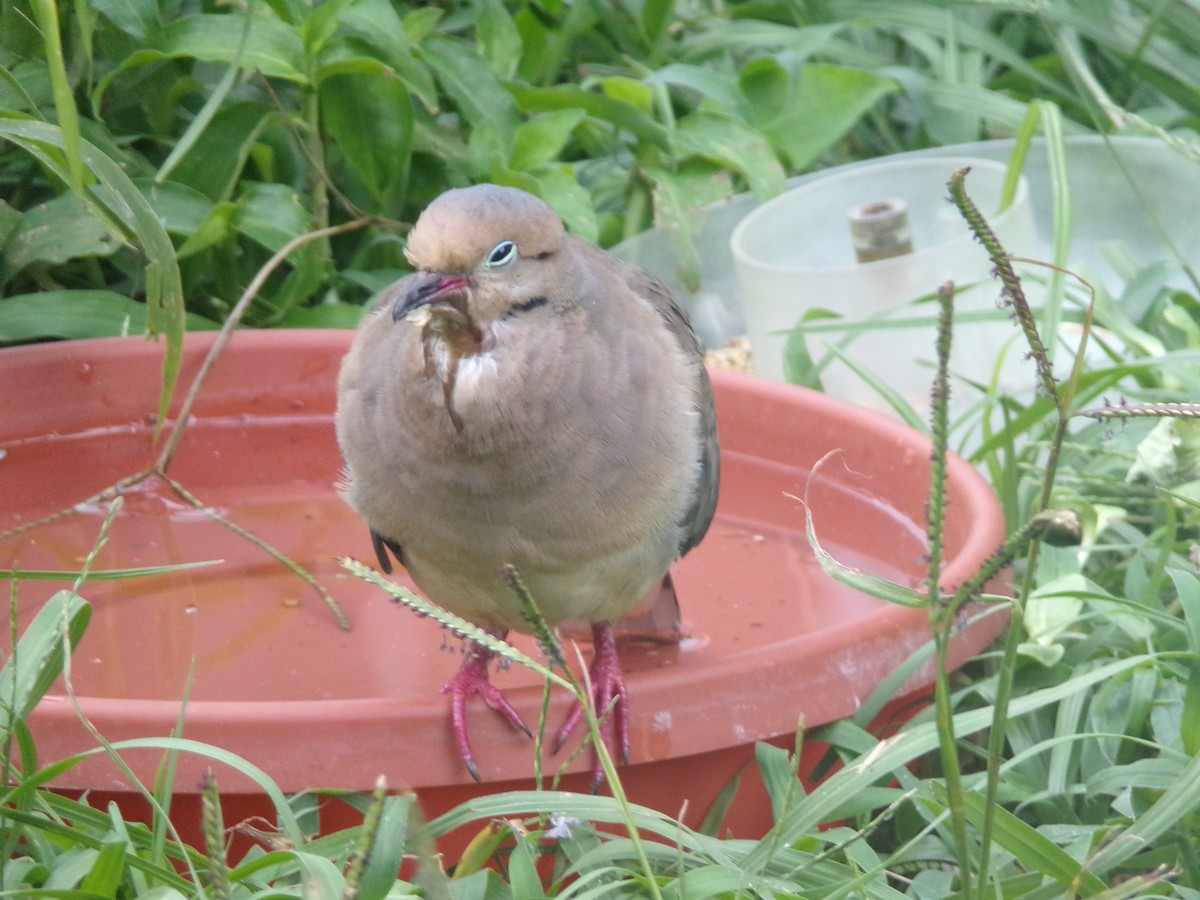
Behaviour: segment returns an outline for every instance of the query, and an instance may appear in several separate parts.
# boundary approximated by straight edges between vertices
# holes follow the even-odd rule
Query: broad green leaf
[[[164,27],[159,52],[151,55],[160,57],[188,57],[206,61],[238,65],[246,69],[256,70],[267,76],[281,78],[306,84],[304,46],[297,31],[271,16],[253,15],[243,44],[247,13],[239,14],[194,14],[181,16]]]
[[[597,241],[599,229],[593,201],[586,188],[577,181],[570,171],[564,167],[544,170],[537,173],[538,195],[556,210],[569,230],[593,243]]]
[[[91,8],[105,17],[115,26],[135,40],[142,41],[148,38],[157,29],[159,22],[159,5],[153,0],[93,0],[90,4]]]
[[[748,119],[759,122],[770,121],[783,112],[787,103],[790,87],[790,77],[786,68],[775,57],[758,57],[747,62],[740,73],[737,85],[741,95],[737,103],[728,108],[745,108],[749,110]]]
[[[1018,651],[1021,655],[1034,660],[1044,667],[1049,668],[1057,664],[1063,657],[1066,648],[1059,644],[1044,644],[1036,642],[1023,642],[1018,645]]]
[[[315,80],[319,85],[331,78],[342,75],[371,76],[379,78],[394,78],[394,70],[385,62],[376,58],[359,54],[335,52],[324,54]],[[339,45],[338,51],[348,49],[345,45]]]
[[[339,33],[322,48],[317,69],[321,78],[325,77],[327,67],[349,57],[375,58],[390,67],[412,95],[429,111],[436,111],[439,107],[436,84],[428,66],[419,58],[416,49],[419,37],[414,37],[406,23],[418,13],[412,13],[402,21],[395,6],[387,0],[357,0],[338,15]],[[441,15],[440,11],[433,10],[433,19]]]
[[[403,29],[409,40],[418,44],[432,33],[445,14],[445,10],[430,6],[422,6],[407,12],[403,20]]]
[[[1032,641],[1045,649],[1059,647],[1049,655],[1051,663],[1056,662],[1062,651],[1057,642],[1063,632],[1077,624],[1079,614],[1083,607],[1083,595],[1095,590],[1082,574],[1067,574],[1041,585],[1033,591],[1026,603],[1025,626]]]
[[[158,168],[154,181],[161,182],[168,180],[181,159],[186,156],[209,127],[220,110],[224,108],[240,79],[242,71],[235,63],[224,68],[219,79],[206,90],[206,96],[203,104],[190,119],[182,134],[176,139],[169,153]],[[170,128],[168,123],[178,114],[172,109],[156,117],[163,121],[163,128]]]
[[[757,131],[738,119],[710,112],[695,112],[681,119],[671,134],[671,141],[676,153],[682,156],[694,155],[703,157],[739,172],[746,180],[758,200],[766,200],[782,192],[786,183],[784,170],[767,140]]]
[[[310,227],[310,216],[300,197],[290,186],[281,184],[251,184],[238,202],[232,221],[233,228],[272,252],[280,250],[290,241],[305,233]]]
[[[668,32],[669,27],[676,18],[676,3],[672,0],[650,0],[642,4],[640,16],[640,25],[645,40],[652,54],[658,51]]]
[[[49,69],[44,60],[33,59],[19,62],[10,69],[0,64],[0,109],[9,115],[19,113],[33,115],[42,107],[49,105],[54,101]]]
[[[225,200],[210,205],[208,213],[196,229],[190,233],[178,250],[178,259],[183,260],[230,239],[233,233],[233,220],[237,210],[237,205],[231,201]]]
[[[69,192],[34,207],[23,215],[3,246],[3,258],[0,262],[0,282],[6,281],[28,265],[36,263],[55,265],[72,259],[111,255],[124,244],[123,235],[92,206]]]
[[[512,838],[512,833],[505,823],[495,820],[488,821],[470,837],[460,855],[454,871],[454,880],[458,882],[487,867],[501,847]]]
[[[614,100],[628,104],[643,113],[648,115],[652,113],[654,104],[654,95],[642,81],[625,76],[608,76],[600,80],[600,85],[605,95]]]
[[[243,101],[227,105],[215,114],[208,126],[176,166],[171,176],[171,180],[189,187],[211,200],[216,201],[231,197],[238,179],[242,176],[250,151],[259,135],[274,119],[275,113],[269,105],[255,101]]]
[[[679,63],[673,63],[653,73],[644,80],[648,84],[665,84],[675,87],[681,87],[695,92],[710,102],[718,110],[731,115],[738,113],[743,107],[743,98],[734,79],[728,74],[713,68]]]
[[[719,26],[685,38],[681,48],[681,55],[690,61],[702,61],[707,57],[733,51],[756,53],[777,49],[786,50],[789,57],[802,60],[826,46],[848,23],[843,22],[797,27],[750,18],[724,22]]]
[[[408,92],[398,80],[386,76],[345,74],[322,79],[319,90],[322,125],[335,142],[346,162],[373,202],[372,212],[387,216],[396,216],[407,179],[412,148],[413,126],[412,107]]]
[[[421,50],[439,82],[467,123],[473,126],[481,123],[489,125],[508,142],[518,123],[517,110],[512,96],[500,83],[486,62],[479,56],[471,45],[463,41],[440,36],[432,36],[422,45]]]
[[[331,272],[318,244],[310,242],[293,250],[288,259],[291,269],[281,286],[268,296],[262,297],[253,317],[256,325],[275,326],[286,312],[314,296]]]
[[[784,109],[778,116],[763,118],[755,115],[750,122],[770,138],[777,151],[788,158],[794,170],[806,169],[839,140],[869,110],[883,97],[899,89],[896,80],[858,69],[822,64],[809,63],[796,74]]]
[[[0,300],[0,343],[21,343],[52,338],[79,339],[96,337],[141,336],[147,333],[147,304],[108,290],[56,290],[18,295]],[[217,327],[216,323],[189,313],[186,318],[188,330],[205,330]]]
[[[186,237],[200,229],[213,208],[212,201],[194,188],[172,181],[157,183],[150,179],[138,179],[136,183],[168,233]]]
[[[356,0],[326,0],[326,2],[314,6],[303,19],[300,35],[304,45],[306,57],[311,59],[318,56],[337,31],[341,21],[347,14],[347,10]]]
[[[1136,457],[1124,479],[1131,483],[1144,479],[1153,484],[1164,483],[1168,484],[1179,466],[1177,452],[1182,440],[1176,432],[1174,419],[1164,418],[1159,421],[1145,438],[1138,443],[1136,450]]]
[[[499,168],[504,168],[512,142],[512,131],[507,128],[500,128],[489,122],[482,122],[472,127],[467,144],[467,167],[470,177],[476,180],[491,178],[495,182],[498,176],[488,174]],[[504,183],[519,187],[532,192],[532,176],[513,174]],[[518,182],[523,180],[528,183],[523,185]]]
[[[729,197],[734,192],[728,175],[710,166],[685,164],[676,171],[647,167],[646,174],[654,180],[653,194],[655,226],[668,236],[678,260],[678,277],[686,289],[694,291],[699,287],[700,265],[698,252],[694,238],[702,220],[701,209]]]
[[[534,87],[513,81],[508,87],[521,110],[528,113],[567,109],[582,109],[591,117],[608,123],[619,130],[626,131],[640,139],[667,149],[667,130],[634,105],[573,85],[558,85],[548,88]]]
[[[303,895],[306,900],[341,900],[345,886],[345,878],[331,860],[307,852],[293,851],[293,857],[299,865],[301,873],[300,877]]]
[[[503,79],[511,78],[515,74],[522,55],[522,40],[511,16],[501,0],[477,0],[478,8],[475,23],[475,32],[481,55],[486,60],[497,77]]]
[[[508,879],[514,898],[534,900],[545,896],[528,841],[519,838],[508,858]]]
[[[562,109],[534,116],[522,123],[516,130],[508,165],[517,170],[530,171],[559,157],[572,132],[585,116],[584,109]]]

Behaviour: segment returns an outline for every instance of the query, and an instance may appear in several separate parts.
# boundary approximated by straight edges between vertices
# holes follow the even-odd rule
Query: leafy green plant
[[[306,234],[369,216],[371,227],[295,246],[245,314],[248,325],[353,325],[360,304],[405,268],[399,235],[431,198],[448,187],[487,179],[532,190],[552,203],[574,231],[608,245],[655,224],[675,239],[685,283],[694,283],[696,210],[748,188],[763,199],[782,189],[785,174],[857,158],[1017,131],[1032,97],[1058,101],[1073,123],[1169,127],[1195,107],[1182,59],[1195,25],[1170,5],[1141,3],[1097,13],[1071,1],[1045,4],[1033,14],[1006,4],[851,2],[666,3],[460,2],[439,6],[348,0],[320,4],[252,2],[242,6],[152,2],[73,4],[5,0],[0,6],[0,238],[6,249],[0,276],[0,342],[162,330],[175,340],[185,320],[194,328],[222,320],[269,256]]]
[[[1061,137],[1084,131],[1150,134],[1195,160],[1200,29],[1191,6],[1162,0],[1009,2],[758,0],[725,3],[480,0],[434,5],[345,0],[313,5],[287,0],[226,4],[0,2],[0,343],[160,331],[176,349],[184,328],[210,328],[244,314],[246,325],[353,325],[365,300],[403,271],[402,233],[429,199],[449,187],[487,179],[523,187],[549,199],[573,230],[609,246],[654,224],[672,237],[684,285],[695,282],[697,209],[747,190],[769,197],[791,173],[877,155],[1041,129],[1055,148],[1054,263],[1062,267],[1071,232]],[[6,779],[0,804],[0,892],[12,896],[190,896],[691,897],[1197,896],[1200,729],[1200,581],[1196,573],[1200,289],[1190,259],[1141,267],[1112,249],[1119,289],[1046,270],[1052,300],[1034,321],[1044,341],[1064,322],[1086,330],[1092,350],[1064,384],[1002,394],[990,386],[947,433],[998,489],[1018,549],[1036,521],[1039,550],[1015,559],[1018,614],[1002,649],[939,681],[938,703],[884,741],[864,729],[912,667],[888,680],[855,717],[802,736],[829,743],[840,766],[805,793],[787,752],[763,745],[757,757],[777,821],[763,841],[724,840],[616,799],[545,791],[484,797],[423,823],[412,797],[374,797],[364,827],[305,841],[296,816],[304,801],[279,796],[268,773],[248,772],[274,800],[287,845],[222,859],[218,796],[208,786],[209,845],[189,848],[169,834],[171,781],[142,788],[159,812],[148,828],[44,788],[71,760],[41,762],[23,717],[65,665],[87,617],[86,580],[57,596],[12,648],[0,676],[0,720]],[[441,868],[433,843],[457,827],[489,822],[470,855]],[[117,757],[130,746],[199,754],[248,770],[227,752],[179,738],[96,747]],[[977,613],[944,594],[938,634]],[[418,860],[411,879],[396,879],[403,853]],[[167,353],[164,404],[174,387]],[[1179,223],[1161,223],[1165,245]]]

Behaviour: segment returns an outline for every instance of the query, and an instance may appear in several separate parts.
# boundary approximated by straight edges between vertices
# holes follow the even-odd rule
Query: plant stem
[[[1058,466],[1070,416],[1070,408],[1081,375],[1094,306],[1094,292],[1085,317],[1082,335],[1067,382],[1061,389],[1052,372],[1051,361],[1040,335],[1037,323],[1009,256],[993,231],[965,190],[965,177],[969,169],[962,169],[952,176],[949,185],[952,200],[988,254],[1003,286],[1001,299],[1012,307],[1034,360],[1042,389],[1055,407],[1056,421],[1049,443],[1042,481],[1033,516],[1035,521],[1049,509]],[[1005,726],[1015,678],[1017,650],[1024,632],[1024,599],[1032,593],[1041,543],[1040,528],[1028,531],[1029,547],[1021,587],[1014,598],[997,680],[997,690],[987,752],[987,773],[983,822],[980,831],[979,872],[987,872],[999,785],[999,769],[1006,738]],[[978,896],[983,900],[987,893],[986,883],[981,879]],[[1059,266],[1049,266],[1056,271],[1065,274]]]
[[[937,365],[932,395],[932,440],[930,488],[927,512],[928,526],[928,547],[927,588],[929,596],[929,615],[936,649],[935,716],[939,740],[939,747],[959,865],[960,889],[965,896],[970,894],[973,868],[970,853],[955,730],[953,720],[952,696],[947,658],[950,638],[955,626],[954,606],[943,599],[940,586],[946,502],[949,389],[948,371],[953,332],[953,304],[955,289],[953,282],[947,282],[938,289],[939,314],[936,345]]]
[[[62,144],[71,190],[79,196],[83,191],[83,168],[81,148],[81,137],[78,111],[67,74],[55,0],[34,0],[32,5],[42,37],[57,117],[63,140]]]
[[[315,240],[323,240],[333,235],[355,230],[369,224],[371,219],[364,217],[346,223],[297,236],[282,247],[259,269],[231,311],[208,352],[190,388],[163,449],[153,467],[156,472],[165,473],[182,439],[194,405],[206,377],[225,347],[248,307],[272,272],[296,249]]]

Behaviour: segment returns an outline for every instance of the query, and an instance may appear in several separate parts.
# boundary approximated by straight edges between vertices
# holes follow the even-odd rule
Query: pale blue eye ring
[[[503,240],[494,246],[485,257],[484,262],[485,267],[492,268],[500,267],[506,265],[517,257],[517,246],[512,240]]]

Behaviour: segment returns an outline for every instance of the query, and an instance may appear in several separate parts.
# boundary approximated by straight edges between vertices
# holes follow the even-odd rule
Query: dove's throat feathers
[[[438,293],[433,302],[415,307],[405,317],[408,323],[419,329],[424,363],[424,374],[427,379],[436,379],[440,384],[445,409],[456,431],[462,432],[464,422],[454,407],[454,393],[462,360],[476,356],[482,351],[484,334],[472,315],[467,291],[460,289]]]

